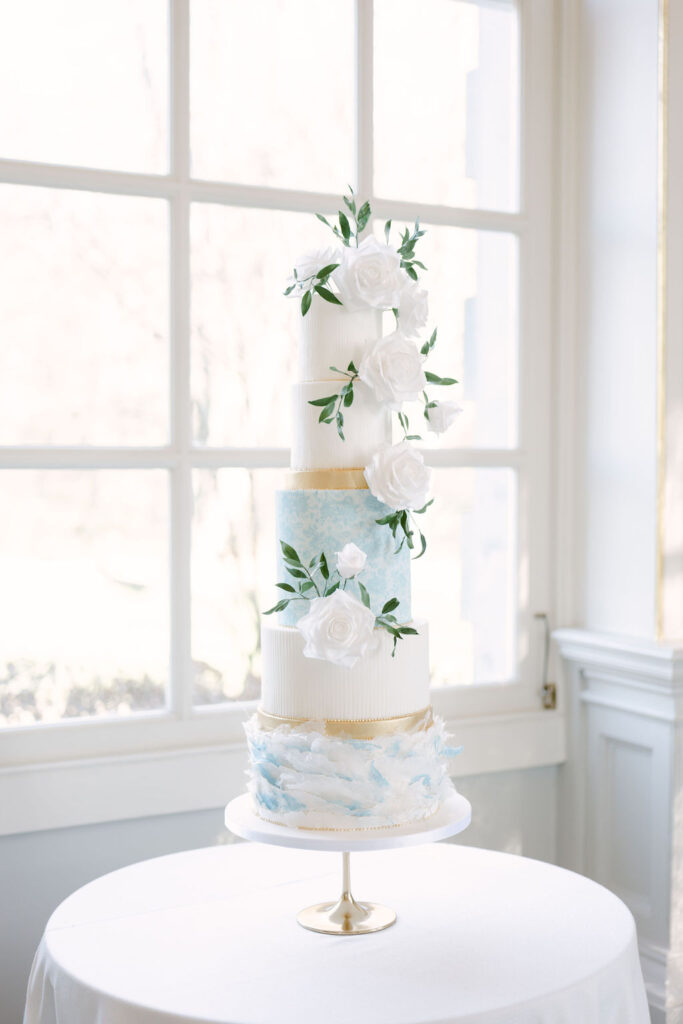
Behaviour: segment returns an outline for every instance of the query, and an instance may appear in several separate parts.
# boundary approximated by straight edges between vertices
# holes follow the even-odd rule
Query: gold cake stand
[[[225,811],[225,824],[232,833],[247,840],[292,848],[342,853],[342,891],[338,900],[314,905],[301,910],[297,916],[298,923],[311,931],[335,935],[360,935],[384,930],[396,922],[394,909],[366,901],[356,901],[351,893],[350,874],[350,854],[356,852],[400,848],[449,838],[465,830],[471,821],[471,804],[463,797],[455,792],[429,819],[412,825],[354,831],[310,830],[287,827],[266,822],[254,813],[250,795],[244,794],[229,803]]]

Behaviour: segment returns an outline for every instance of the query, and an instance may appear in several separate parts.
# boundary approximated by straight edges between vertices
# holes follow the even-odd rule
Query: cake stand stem
[[[342,898],[348,897],[349,900],[352,900],[350,888],[350,852],[342,852]]]
[[[351,894],[350,875],[350,852],[342,852],[342,894],[338,901],[331,903],[318,904],[302,910],[297,916],[298,923],[309,930],[325,934],[344,935],[355,935],[376,932],[387,928],[396,921],[396,914],[392,909],[373,903],[358,903]]]

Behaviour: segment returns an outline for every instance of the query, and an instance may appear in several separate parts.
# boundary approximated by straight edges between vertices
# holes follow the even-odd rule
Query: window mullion
[[[171,308],[170,312],[171,360],[170,405],[171,439],[177,462],[171,473],[170,506],[170,678],[169,699],[170,711],[181,717],[187,717],[191,709],[191,540],[192,484],[190,453],[191,443],[190,344],[190,200],[189,183],[190,161],[189,105],[189,0],[171,0],[171,174],[179,185],[170,202],[170,258]]]
[[[362,200],[372,197],[373,176],[373,0],[356,0],[356,95],[355,99],[356,113],[356,175],[357,191]]]

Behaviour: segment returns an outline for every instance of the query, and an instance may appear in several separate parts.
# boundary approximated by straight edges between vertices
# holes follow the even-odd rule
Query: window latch
[[[550,641],[550,630],[548,616],[546,612],[534,613],[534,619],[542,622],[543,626],[543,657],[541,677],[541,700],[543,708],[549,710],[554,710],[557,706],[557,688],[556,683],[548,681],[548,672]]]

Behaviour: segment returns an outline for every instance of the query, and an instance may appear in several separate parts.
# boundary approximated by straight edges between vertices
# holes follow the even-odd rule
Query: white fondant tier
[[[309,405],[310,401],[329,396],[339,391],[340,381],[322,381],[304,382],[294,385],[292,393],[293,435],[291,454],[291,468],[295,470],[334,468],[364,468],[378,449],[391,443],[391,414],[377,402],[369,389],[359,381],[354,384],[354,400],[351,407],[343,410],[345,441],[340,438],[335,423],[318,423],[321,407]]]
[[[411,714],[427,707],[430,703],[429,682],[428,624],[425,620],[412,623],[418,630],[418,636],[409,635],[398,642],[395,658],[391,656],[393,640],[384,630],[376,630],[377,646],[374,652],[368,653],[351,669],[340,667],[320,659],[308,658],[303,655],[304,639],[298,629],[264,622],[262,626],[262,708],[268,713],[288,718],[312,720],[321,719],[353,721],[390,718]]]
[[[330,370],[331,365],[345,371],[351,360],[358,367],[367,343],[375,340],[381,336],[382,324],[382,315],[380,311],[370,309],[350,312],[341,307],[329,303],[319,297],[315,297],[307,315],[302,318],[299,351],[299,381],[313,381],[331,378],[342,378]]]

